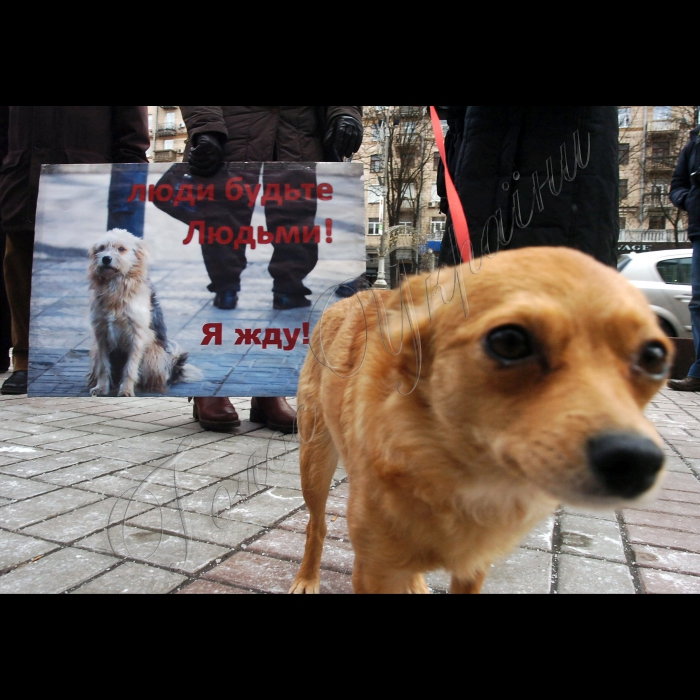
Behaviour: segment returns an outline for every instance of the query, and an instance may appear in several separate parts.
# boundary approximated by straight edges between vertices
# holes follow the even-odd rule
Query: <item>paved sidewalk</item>
[[[184,398],[36,398],[0,396],[0,593],[283,593],[288,590],[303,552],[306,515],[298,476],[298,441],[248,421],[249,399],[233,399],[244,423],[236,434],[205,432],[192,420],[191,407]],[[564,509],[532,532],[512,555],[492,568],[483,593],[700,593],[700,394],[663,390],[647,411],[665,440],[669,472],[659,498],[644,508],[594,513]],[[352,551],[346,528],[345,509],[348,487],[343,469],[338,469],[328,503],[328,538],[324,553],[321,589],[329,593],[351,592]],[[448,577],[438,571],[427,578],[435,593],[446,592]]]

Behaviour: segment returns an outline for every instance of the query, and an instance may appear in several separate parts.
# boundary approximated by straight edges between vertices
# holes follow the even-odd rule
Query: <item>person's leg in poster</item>
[[[148,173],[146,166],[118,164],[112,166],[108,199],[108,208],[107,231],[118,229],[125,230],[139,238],[143,238],[144,232],[145,208],[145,202],[138,197],[131,196],[136,185],[143,187],[145,192]]]
[[[34,230],[6,233],[6,247],[4,261],[5,283],[12,319],[13,372],[0,389],[0,394],[27,394],[30,308],[32,277]]]
[[[266,168],[263,173],[263,191],[271,186],[283,194],[288,190],[299,194],[298,199],[267,200],[265,206],[267,229],[275,236],[273,244],[274,249],[268,269],[273,279],[273,308],[279,310],[311,306],[311,301],[306,297],[313,292],[303,284],[303,280],[314,268],[318,260],[318,244],[312,241],[304,242],[304,232],[308,236],[313,229],[317,210],[316,186],[317,182],[315,169],[298,169]],[[313,192],[313,197],[307,198],[308,191]]]

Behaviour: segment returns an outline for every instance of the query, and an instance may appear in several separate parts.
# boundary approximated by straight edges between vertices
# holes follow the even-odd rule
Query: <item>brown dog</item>
[[[641,293],[613,270],[578,252],[563,248],[527,248],[486,258],[477,275],[466,265],[427,278],[411,277],[401,289],[379,294],[367,291],[331,306],[315,328],[299,384],[301,485],[310,514],[304,559],[290,592],[319,592],[321,553],[326,532],[325,503],[339,456],[349,476],[348,526],[355,555],[353,583],[356,592],[428,592],[422,573],[442,567],[452,574],[451,592],[478,592],[493,560],[510,551],[535,524],[563,503],[593,507],[621,507],[653,491],[663,469],[662,441],[642,411],[666,379],[673,349]]]

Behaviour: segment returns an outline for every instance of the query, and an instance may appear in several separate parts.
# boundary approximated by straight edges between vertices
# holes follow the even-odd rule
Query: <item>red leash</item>
[[[439,151],[444,167],[447,195],[451,218],[457,244],[463,262],[468,262],[472,256],[472,250],[469,231],[462,205],[447,166],[442,127],[434,106],[430,106],[431,120],[437,147]]]

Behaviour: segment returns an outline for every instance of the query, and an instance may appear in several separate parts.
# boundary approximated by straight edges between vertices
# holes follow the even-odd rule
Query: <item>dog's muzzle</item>
[[[589,439],[587,446],[588,459],[592,470],[598,480],[604,487],[608,495],[626,498],[633,498],[642,494],[653,486],[657,475],[663,466],[664,455],[661,449],[648,438],[632,432],[620,432],[605,433]]]

